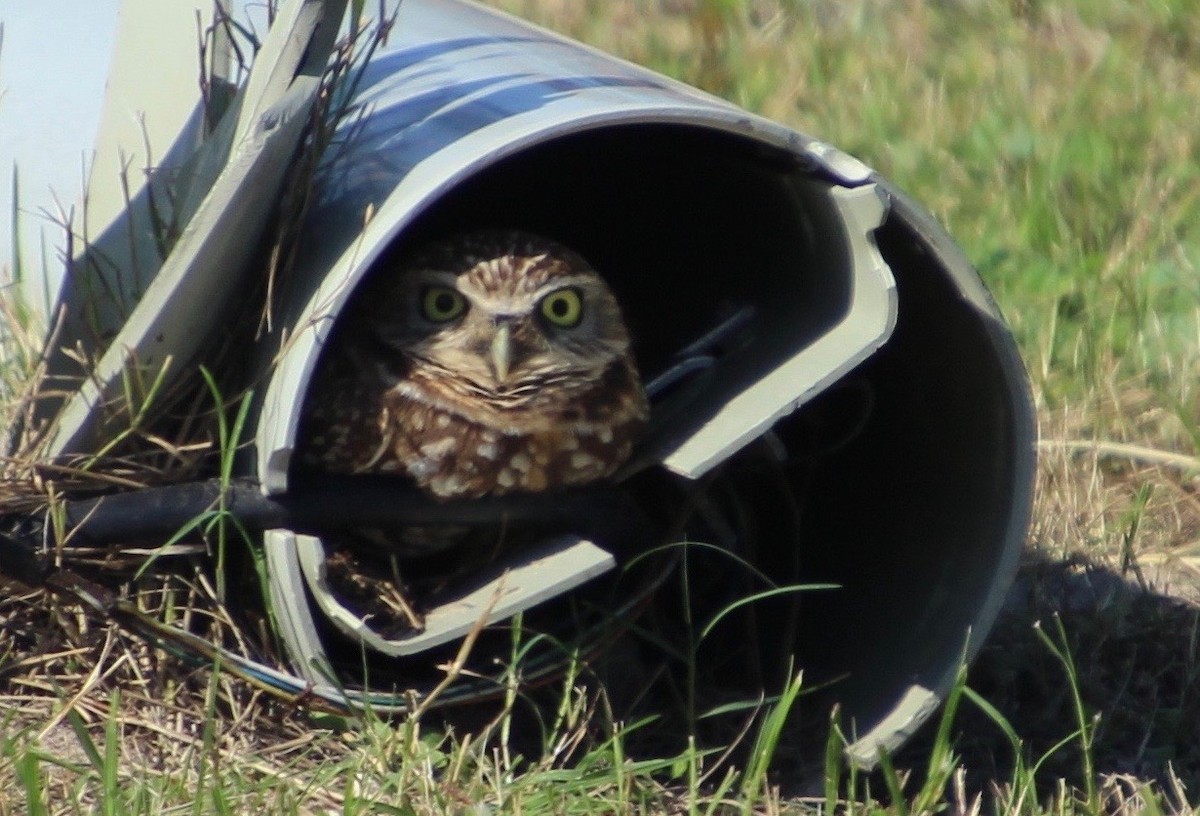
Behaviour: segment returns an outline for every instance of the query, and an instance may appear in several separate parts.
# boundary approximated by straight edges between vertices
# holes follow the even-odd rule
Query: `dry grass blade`
[[[445,676],[434,688],[423,697],[418,705],[413,709],[412,718],[417,721],[435,705],[440,697],[457,681],[466,667],[470,656],[496,605],[503,596],[507,575],[507,571],[498,580],[492,596],[482,610],[475,624],[464,638],[453,660],[443,668]]]
[[[1098,456],[1120,458],[1149,465],[1160,465],[1175,468],[1189,475],[1200,472],[1200,457],[1192,456],[1135,444],[1098,440],[1065,440],[1043,439],[1038,444],[1045,449],[1059,449],[1073,453],[1093,453]]]

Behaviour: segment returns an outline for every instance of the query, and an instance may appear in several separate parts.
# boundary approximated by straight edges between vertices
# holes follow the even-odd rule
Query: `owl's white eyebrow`
[[[584,288],[593,278],[583,275],[565,275],[553,279],[544,284],[535,291],[534,297],[540,297],[550,292],[570,287],[579,288]]]

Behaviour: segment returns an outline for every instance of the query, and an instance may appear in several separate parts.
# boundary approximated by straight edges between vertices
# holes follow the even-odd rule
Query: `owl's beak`
[[[511,329],[509,324],[503,323],[497,327],[490,346],[490,351],[493,370],[497,380],[501,382],[507,379],[510,370],[512,359],[512,348]]]

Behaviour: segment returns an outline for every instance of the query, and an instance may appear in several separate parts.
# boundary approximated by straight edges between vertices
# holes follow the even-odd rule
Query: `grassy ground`
[[[927,729],[894,762],[897,773],[847,778],[812,799],[799,798],[744,758],[735,765],[685,749],[630,759],[624,751],[639,729],[607,720],[602,703],[567,690],[534,741],[519,742],[507,709],[464,732],[431,721],[344,727],[266,700],[223,675],[187,667],[68,606],[13,592],[0,592],[0,697],[0,814],[11,812],[396,812],[811,812],[846,797],[848,810],[971,812],[977,790],[1002,813],[1175,810],[1200,801],[1200,614],[1200,218],[1200,5],[1185,0],[1064,2],[963,0],[929,3],[662,0],[655,4],[631,1],[503,0],[509,10],[711,91],[839,146],[867,161],[936,213],[974,259],[1016,334],[1031,374],[1042,432],[1037,512],[1025,563],[994,633],[966,681],[970,688],[947,730]],[[775,744],[768,717],[744,738],[769,756]],[[194,575],[191,591],[204,595],[203,576]]]

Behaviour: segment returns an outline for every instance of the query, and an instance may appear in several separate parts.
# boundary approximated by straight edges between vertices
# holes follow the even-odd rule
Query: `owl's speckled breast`
[[[361,376],[326,383],[349,399],[339,400],[337,410],[319,406],[309,413],[299,459],[305,467],[336,473],[372,473],[406,475],[438,498],[462,499],[518,492],[536,492],[588,483],[611,476],[629,456],[646,423],[647,406],[634,368],[620,360],[608,374],[551,409],[543,403],[536,408],[511,411],[507,421],[491,415],[486,423],[465,416],[440,400],[429,399],[421,389],[367,389]]]
[[[628,458],[645,425],[646,407],[640,387],[615,389],[603,377],[593,387],[563,402],[556,418],[539,413],[535,421],[515,410],[508,423],[484,424],[437,405],[393,390],[384,396],[380,420],[380,456],[360,464],[359,472],[403,472],[439,498],[474,498],[517,491],[534,492],[587,483],[610,476]],[[622,380],[637,375],[621,362]]]

